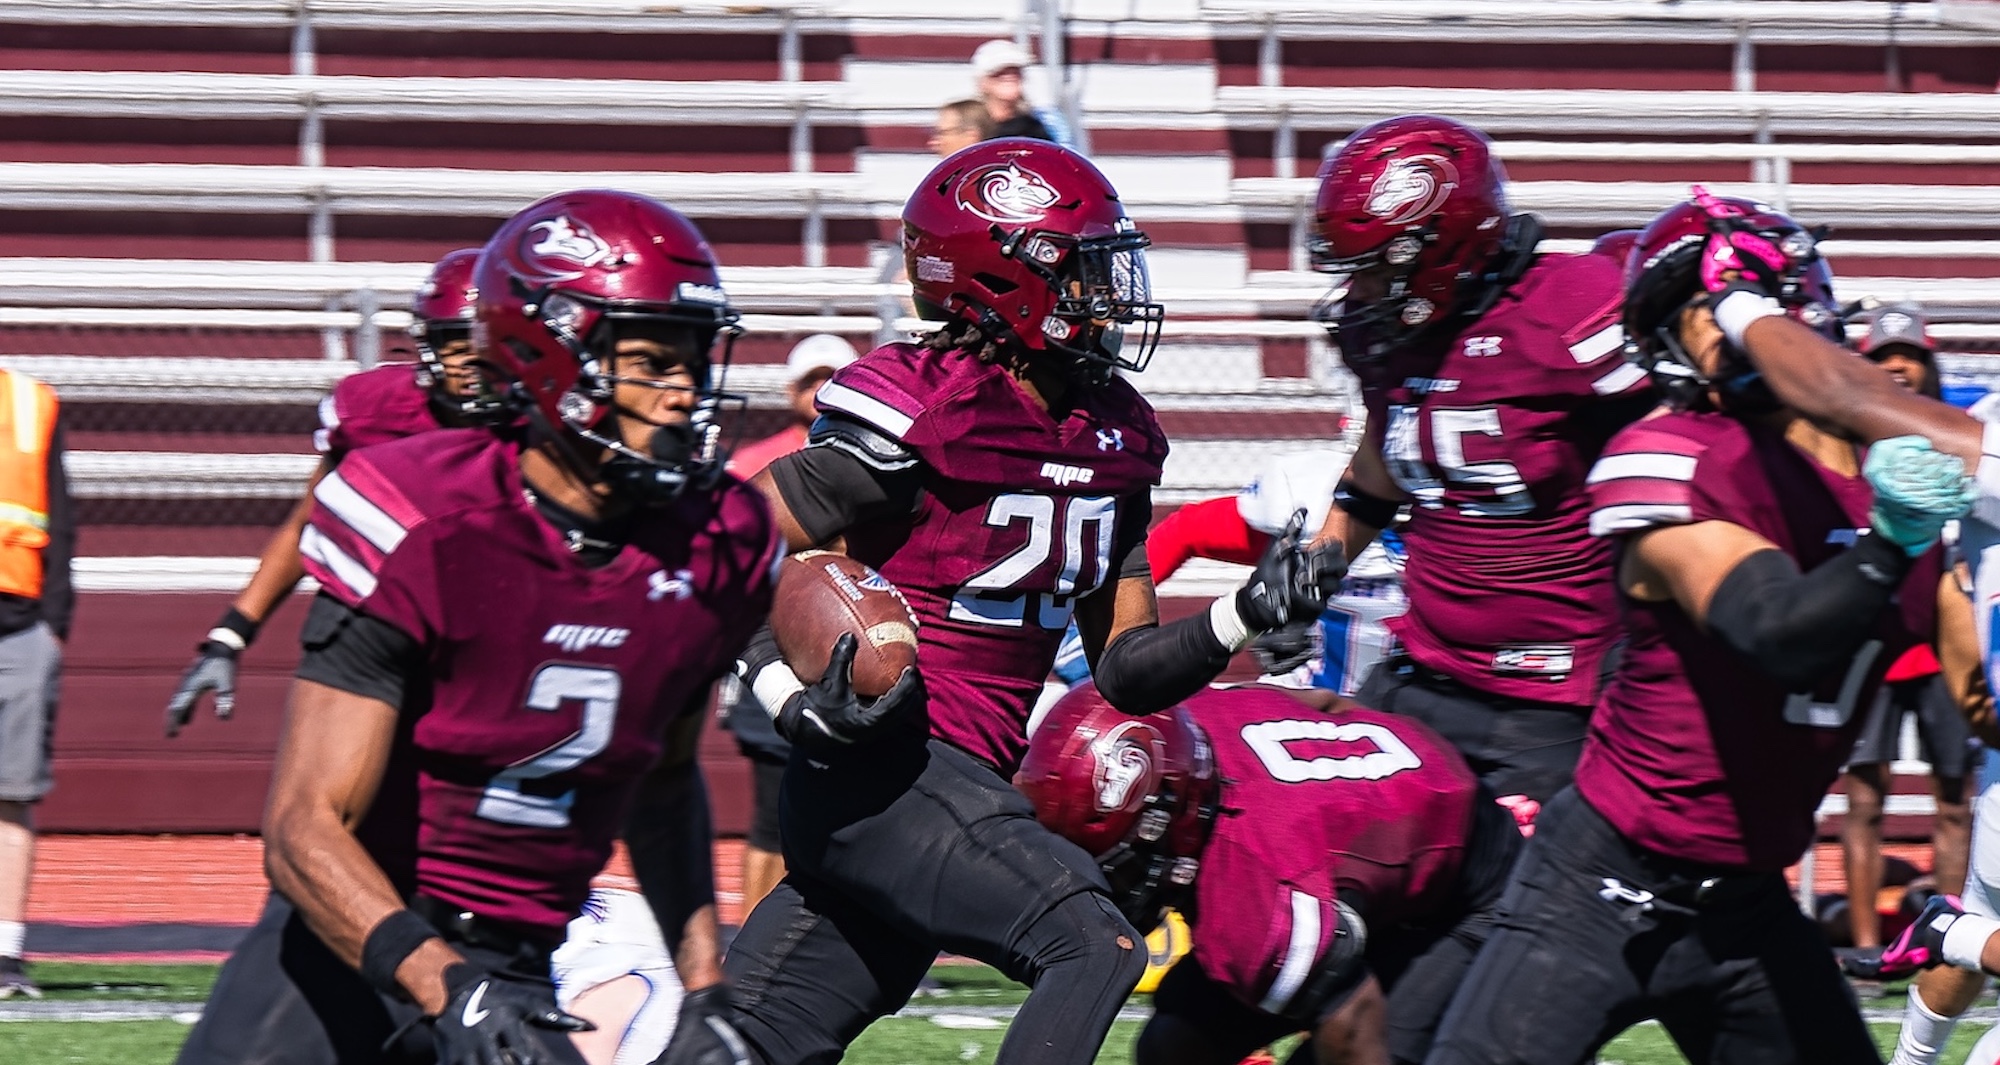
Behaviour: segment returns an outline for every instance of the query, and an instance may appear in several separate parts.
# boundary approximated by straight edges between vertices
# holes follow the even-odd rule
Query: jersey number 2
[[[475,810],[479,817],[502,823],[536,828],[557,829],[569,827],[574,788],[553,796],[522,792],[522,783],[568,771],[605,750],[611,741],[622,686],[619,674],[611,669],[551,663],[536,671],[528,686],[527,709],[554,713],[567,701],[583,702],[582,726],[572,736],[494,776]]]
[[[1024,522],[1028,533],[1025,544],[967,580],[950,606],[952,620],[1018,628],[1031,621],[1045,630],[1066,629],[1077,597],[1093,591],[1106,579],[1113,543],[1116,502],[1114,497],[1058,497],[1030,494],[1008,494],[993,498],[982,521],[985,525],[1002,529]],[[1063,563],[1051,592],[1027,593],[1016,588],[1058,553]],[[1084,588],[1078,585],[1086,552],[1093,557],[1093,583]]]

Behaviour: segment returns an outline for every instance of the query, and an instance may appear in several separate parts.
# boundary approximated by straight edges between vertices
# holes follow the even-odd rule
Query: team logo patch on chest
[[[1053,481],[1056,485],[1066,487],[1073,484],[1088,484],[1094,479],[1095,471],[1088,467],[1052,462],[1044,462],[1039,475]]]
[[[558,623],[551,626],[543,638],[542,643],[555,645],[569,653],[576,653],[593,648],[615,649],[624,645],[632,633],[626,628]]]

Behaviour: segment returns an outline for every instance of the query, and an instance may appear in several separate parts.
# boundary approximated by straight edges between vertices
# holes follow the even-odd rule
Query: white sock
[[[0,921],[0,957],[20,958],[22,954],[26,927],[24,923],[15,921]]]
[[[1981,959],[1986,943],[1995,932],[2000,932],[2000,921],[1966,913],[1956,918],[1944,934],[1942,948],[1944,960],[1951,965],[1974,972],[1983,971]]]
[[[1889,1065],[1935,1065],[1957,1021],[1956,1017],[1941,1016],[1930,1010],[1920,997],[1917,986],[1913,983],[1909,989],[1909,999],[1896,1050]]]

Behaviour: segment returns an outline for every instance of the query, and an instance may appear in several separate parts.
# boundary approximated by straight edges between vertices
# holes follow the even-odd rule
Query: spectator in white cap
[[[986,107],[995,127],[994,137],[1028,137],[1056,142],[1073,149],[1076,145],[1067,124],[1056,111],[1034,108],[1025,96],[1024,71],[1033,62],[1028,52],[1014,41],[999,39],[986,42],[975,51],[971,63],[975,91]]]
[[[789,411],[793,414],[786,427],[776,433],[735,450],[729,461],[728,472],[747,480],[776,459],[804,447],[809,427],[815,418],[814,394],[835,372],[858,359],[857,353],[847,340],[832,334],[815,334],[798,341],[787,357]]]
[[[1860,350],[1863,356],[1880,365],[1905,388],[1933,398],[1941,396],[1941,386],[1935,360],[1936,347],[1928,335],[1925,318],[1921,307],[1913,303],[1904,303],[1885,308],[1874,320]]]

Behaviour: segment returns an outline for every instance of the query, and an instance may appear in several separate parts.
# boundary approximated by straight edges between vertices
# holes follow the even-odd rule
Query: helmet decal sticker
[[[543,276],[564,279],[580,276],[583,269],[600,264],[610,256],[610,247],[587,226],[564,215],[534,223],[522,238],[522,260],[525,267]]]
[[[979,217],[996,223],[1022,225],[1039,221],[1060,198],[1055,189],[1039,175],[1012,162],[990,164],[971,171],[960,181],[956,191],[958,205]]]
[[[1391,160],[1371,188],[1364,206],[1366,211],[1392,225],[1409,224],[1423,219],[1436,211],[1458,185],[1458,173],[1450,162],[1438,155],[1422,155]]]
[[[1141,730],[1145,737],[1157,740],[1157,735],[1151,726],[1139,721],[1128,721],[1119,724],[1091,742],[1095,765],[1093,777],[1097,808],[1105,812],[1125,808],[1135,788],[1142,785],[1152,770],[1152,757],[1145,742],[1130,733]]]

